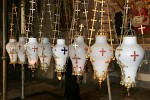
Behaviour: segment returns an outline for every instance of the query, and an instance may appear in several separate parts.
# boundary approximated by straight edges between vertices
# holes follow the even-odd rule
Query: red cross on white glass
[[[133,55],[131,55],[131,57],[134,57],[133,61],[136,61],[136,57],[140,56],[139,55],[138,53],[137,55],[135,50]]]
[[[32,48],[34,51],[35,52],[38,48],[34,46],[34,48]]]
[[[106,52],[103,47],[101,51],[99,51],[103,54],[101,55],[104,56],[104,52]]]
[[[19,51],[21,49],[21,45],[18,45]]]

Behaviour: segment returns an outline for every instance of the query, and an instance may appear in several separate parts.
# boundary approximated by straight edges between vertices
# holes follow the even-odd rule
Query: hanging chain
[[[69,23],[68,19],[69,17],[67,11],[67,4],[66,0],[64,0],[64,6],[65,16],[66,24],[65,22],[66,26],[67,32],[69,28]]]
[[[58,33],[57,36],[60,36],[60,31],[61,33],[60,28],[60,20],[61,14],[60,16],[61,8],[61,0],[58,0],[58,15],[59,13],[58,20],[58,27],[57,25],[58,29],[57,28]]]
[[[129,24],[128,17],[128,11],[130,8],[128,4],[128,0],[126,0],[125,13],[126,17],[125,15],[125,23],[124,21],[125,25],[125,33],[128,29],[128,22]],[[129,35],[127,34],[129,33],[125,34],[125,35]]]
[[[33,18],[33,13],[35,9],[34,8],[35,1],[33,0],[29,1],[30,3],[30,7],[29,11],[28,20],[26,28],[26,39],[25,50],[27,50],[28,43],[29,31],[31,33],[32,32],[32,28]]]
[[[88,26],[88,10],[89,0],[87,0],[87,3],[86,0],[84,0],[83,4],[84,6],[84,12],[83,12],[85,15],[85,20],[86,28],[87,36],[89,36],[89,32],[88,29],[89,31]]]
[[[30,7],[31,17],[31,24],[32,22],[30,29],[31,27],[30,32],[33,36],[34,35],[33,32],[33,26],[34,14],[35,9],[34,6],[36,3],[34,0],[30,0],[32,1],[29,1],[31,5],[30,4],[31,9]]]
[[[11,19],[10,28],[10,36],[11,38],[14,34],[13,32],[14,20],[14,15],[15,15],[17,19],[17,9],[16,11],[17,8],[15,4],[13,2],[12,7]]]
[[[28,20],[27,27],[25,28],[27,28],[26,32],[27,40],[28,38],[29,32],[32,33],[33,19],[33,14],[35,9],[34,8],[35,1],[33,0],[29,1],[30,3],[30,10],[29,8],[30,12],[29,10]]]
[[[120,44],[122,43],[123,33],[123,32],[127,30],[128,26],[128,11],[130,7],[128,5],[128,0],[125,0],[124,10],[123,14],[122,23],[121,31]]]
[[[75,27],[75,10],[73,10],[73,17],[72,17],[72,22],[71,21],[70,34],[69,34],[69,37],[70,37],[70,44],[73,42],[73,37],[74,37],[74,34],[73,33],[74,33],[75,28],[74,28]],[[76,9],[76,8],[73,8]],[[74,6],[73,6],[74,7]],[[76,7],[76,6],[75,7]]]
[[[97,11],[98,0],[95,0],[94,2],[94,6],[93,13],[94,11],[93,18],[92,20],[91,18],[92,24],[92,28],[88,30],[90,30],[90,36],[88,37],[89,41],[88,45],[90,48],[91,42],[93,40],[92,35],[93,37],[93,32],[95,31],[94,27],[95,23],[96,20],[97,22],[96,18],[96,14],[98,10]]]
[[[79,4],[82,3],[78,0],[76,0],[75,3],[75,20],[74,18],[75,24],[75,28],[76,26],[75,31],[76,31],[74,35],[79,35],[78,30],[78,22],[80,9],[79,8]]]
[[[20,17],[20,10],[17,12],[19,13],[16,19],[16,29],[17,27],[15,34],[16,32],[15,36],[16,38],[16,34],[17,36],[19,34],[20,36],[20,27],[19,23]]]
[[[52,37],[53,42],[52,40],[53,45],[55,45],[55,41],[57,38],[56,37],[56,33],[59,32],[58,27],[60,24],[60,19],[59,21],[60,17],[59,5],[60,7],[59,3],[60,5],[60,0],[58,0],[56,3],[56,10],[55,19],[53,31],[53,39]]]
[[[39,27],[40,25],[39,29],[39,33],[38,31],[39,35],[39,38],[41,38],[43,33],[42,30],[43,32],[43,26],[44,16],[43,18],[44,14],[44,11],[41,11],[41,13],[40,23]]]
[[[109,10],[109,13],[112,25],[113,29],[114,37],[115,42],[116,40],[116,44],[119,44],[118,39],[117,33],[116,30],[115,20],[113,16],[113,13],[115,12],[112,12]],[[108,8],[108,9],[111,9],[112,6],[110,6],[112,2],[110,2],[107,0]]]
[[[77,28],[78,22],[78,16],[80,9],[79,10],[79,5],[80,1],[79,0],[75,0],[75,2],[73,2],[73,9],[74,7],[73,12],[74,10],[71,24],[70,31],[70,35],[72,35],[68,37],[72,37],[70,39],[71,43],[72,43],[74,36],[75,35],[79,35],[78,34],[77,30],[78,26]],[[74,35],[74,30],[75,32],[75,33]]]
[[[98,1],[100,4],[101,2],[101,7],[100,11],[97,12],[100,12],[100,28],[98,32],[97,31],[97,35],[105,35],[103,26],[103,22],[104,20],[103,19],[105,10],[104,12],[104,5],[105,1],[103,0],[102,1]]]
[[[44,27],[43,27],[45,23],[44,24],[45,20],[45,17],[44,19],[45,13],[45,0],[43,2],[43,8],[41,12],[40,24],[39,27],[40,25],[39,32],[39,38],[41,42],[41,37],[44,37],[45,33],[44,35]]]
[[[52,12],[51,7],[52,3],[51,5],[49,0],[48,1],[47,5],[48,7],[48,11],[47,11],[49,14],[50,26],[53,31],[53,25]]]
[[[145,27],[143,27],[142,22],[142,17],[140,9],[140,7],[138,7],[139,9],[138,8],[140,16],[140,21],[141,23],[140,28],[137,28],[141,30],[142,38],[143,45],[145,43],[144,36],[143,37],[144,33],[143,29],[145,29]]]
[[[109,29],[110,40],[110,44],[112,48],[112,55],[114,56],[114,51],[113,42],[112,31],[113,31],[111,27],[111,21],[112,21],[110,17],[110,12],[108,2],[108,0],[107,0],[106,4],[107,8],[108,19]],[[113,61],[114,59],[114,57],[112,57]]]
[[[111,27],[111,21],[112,21],[110,17],[110,12],[108,4],[108,0],[107,0],[106,4],[107,8],[108,20],[108,25],[109,29],[107,30],[109,30],[110,40],[110,45],[113,46],[112,40],[113,41],[112,35],[112,31],[113,31]]]

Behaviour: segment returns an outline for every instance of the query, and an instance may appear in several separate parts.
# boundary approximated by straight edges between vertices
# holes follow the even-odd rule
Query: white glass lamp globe
[[[96,35],[95,43],[90,47],[90,59],[93,66],[94,72],[94,78],[98,79],[100,84],[105,80],[108,72],[108,67],[111,59],[113,55],[112,55],[113,53],[112,48],[107,42],[107,37],[104,35]]]
[[[41,38],[41,41],[38,45],[38,54],[40,61],[40,65],[42,70],[47,71],[49,66],[50,66],[50,63],[52,54],[51,45],[49,41],[49,38],[43,37],[45,38]]]
[[[62,72],[63,74],[66,70],[66,63],[68,56],[68,48],[65,43],[65,40],[63,39],[57,39],[57,44],[52,48],[53,54],[53,56],[55,60],[56,67],[55,68],[56,73],[57,71],[57,76],[60,81],[62,78],[61,74],[62,76]]]
[[[86,58],[88,50],[88,46],[86,45],[84,41],[84,37],[79,35],[75,37],[74,42],[74,43],[69,46],[69,55],[73,66],[73,70],[72,74],[78,76],[83,76],[85,70]]]
[[[28,66],[34,73],[35,68],[39,67],[37,66],[38,64],[38,45],[37,38],[32,38],[34,37],[30,38],[29,39],[27,46],[27,50],[26,54],[28,59]]]
[[[144,53],[145,53],[144,49],[138,44],[137,43],[137,37],[135,36],[125,36],[124,35],[122,44],[117,47],[115,51],[115,56],[119,65],[121,69],[121,81],[120,83],[126,87],[128,89],[132,87],[135,87],[136,85],[136,80],[135,82],[136,75],[138,68],[144,57]]]
[[[10,38],[8,43],[6,45],[6,50],[9,56],[10,60],[10,64],[13,64],[15,68],[15,64],[17,63],[17,54],[15,45],[16,41],[16,39],[12,38]]]
[[[25,64],[26,62],[25,48],[25,46],[24,48],[26,40],[25,37],[19,37],[19,40],[16,44],[16,50],[18,57],[18,63],[21,64]]]

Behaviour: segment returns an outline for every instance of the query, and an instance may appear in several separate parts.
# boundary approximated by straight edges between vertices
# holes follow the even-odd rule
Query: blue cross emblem
[[[60,50],[63,51],[64,56],[67,50],[68,51],[64,46],[63,49]]]

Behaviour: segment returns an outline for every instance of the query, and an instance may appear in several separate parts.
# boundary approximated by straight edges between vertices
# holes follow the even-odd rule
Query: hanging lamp
[[[137,35],[136,37],[135,32],[131,27],[131,20],[128,20],[128,8],[129,10],[128,4],[128,0],[126,0],[125,3],[124,12],[123,21],[121,37],[120,43],[118,47],[116,48],[115,52],[115,56],[117,60],[118,65],[119,64],[121,71],[121,80],[120,84],[126,87],[127,88],[128,96],[129,94],[129,89],[136,86],[136,76],[138,68],[144,57],[144,53],[145,53],[144,49],[137,43]],[[130,23],[129,29],[128,30],[129,21]],[[124,29],[124,34],[123,32]]]
[[[106,79],[108,71],[110,61],[111,61],[113,57],[113,53],[112,44],[110,46],[107,42],[108,38],[107,36],[109,35],[110,36],[111,43],[112,43],[112,39],[110,23],[110,19],[108,6],[107,1],[103,0],[101,0],[101,2],[98,0],[96,1],[95,2],[95,6],[94,13],[92,21],[93,22],[90,37],[91,35],[89,43],[90,41],[91,43],[92,33],[94,31],[95,31],[93,27],[94,27],[94,22],[97,21],[95,15],[96,17],[96,12],[99,11],[100,13],[100,27],[98,31],[96,36],[95,37],[95,43],[90,47],[89,51],[90,60],[93,66],[94,74],[94,79],[98,79],[99,84],[101,85],[102,82]],[[107,30],[105,26],[104,28],[104,23],[105,21],[109,21],[107,22],[108,24],[108,30],[109,34],[107,32]],[[108,16],[105,18],[109,18],[106,20],[104,20],[104,16]],[[104,7],[108,7],[106,8],[104,10]],[[107,13],[107,15],[104,15],[105,12],[105,14]],[[100,8],[100,12],[99,10]],[[89,45],[90,46],[90,42]],[[104,6],[105,5],[107,6]],[[106,11],[107,9],[107,12]]]
[[[13,36],[15,35],[13,30],[14,26],[14,16],[18,17],[17,16],[17,13],[16,8],[17,8],[15,4],[13,2],[12,7],[12,13],[10,27],[10,36],[9,41],[6,45],[6,50],[8,53],[10,60],[10,64],[14,64],[13,65],[15,68],[15,64],[17,63],[17,54],[15,45],[16,41],[15,37]]]

